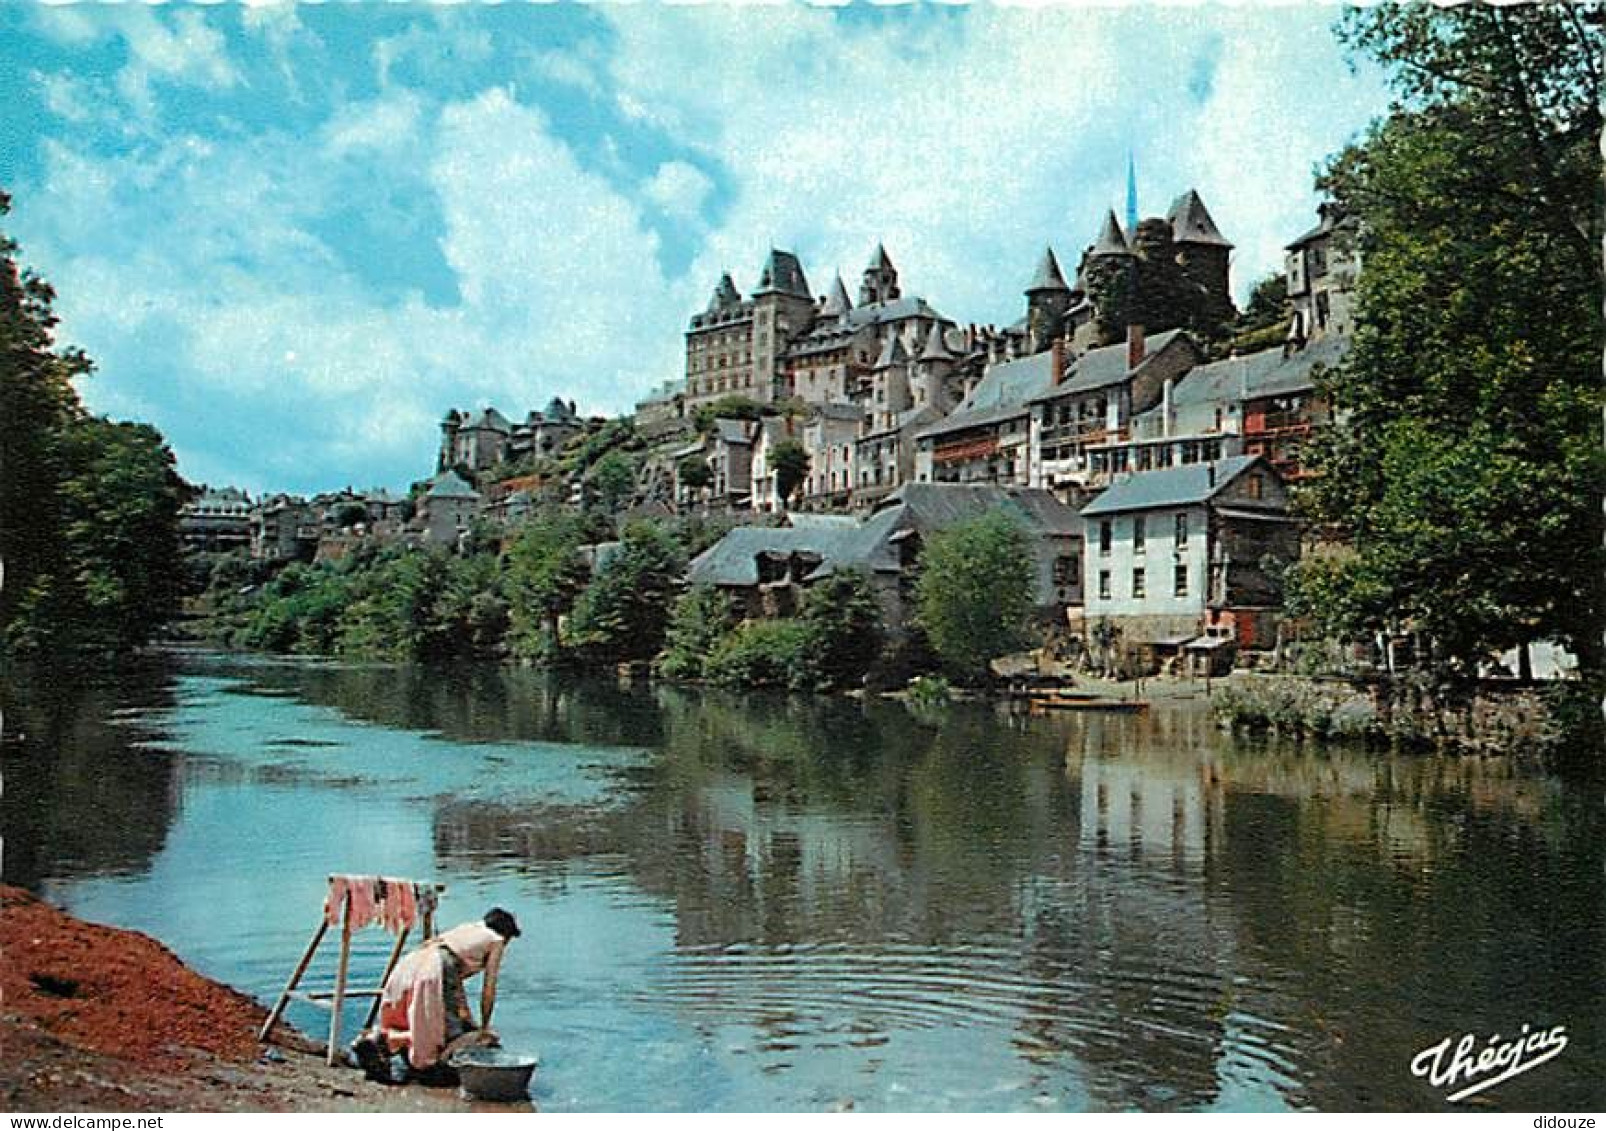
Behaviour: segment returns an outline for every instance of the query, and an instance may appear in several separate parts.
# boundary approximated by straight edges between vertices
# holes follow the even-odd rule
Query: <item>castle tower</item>
[[[1230,257],[1233,246],[1221,233],[1196,190],[1190,189],[1174,202],[1166,218],[1171,225],[1173,241],[1177,250],[1176,259],[1185,277],[1205,291],[1208,296],[1208,320],[1219,324],[1231,318],[1234,311],[1230,293],[1229,273]]]
[[[449,409],[440,424],[442,435],[440,449],[437,462],[437,473],[445,470],[456,462],[456,442],[462,415],[456,409]]]
[[[821,309],[822,317],[841,320],[851,311],[852,305],[840,274],[838,273]]]
[[[765,402],[783,399],[789,392],[780,360],[789,343],[809,328],[815,316],[815,304],[800,262],[792,252],[772,248],[760,273],[758,285],[753,293],[753,388],[756,399]]]
[[[1044,254],[1025,292],[1027,307],[1028,352],[1034,354],[1047,349],[1051,341],[1063,333],[1066,314],[1071,304],[1072,294],[1063,277],[1063,273],[1051,247],[1045,247]]]
[[[916,374],[912,384],[913,408],[931,406],[946,414],[952,406],[946,394],[947,384],[957,360],[948,349],[941,324],[934,322],[915,363]]]
[[[1085,257],[1081,274],[1093,309],[1093,319],[1079,329],[1078,350],[1111,344],[1124,338],[1127,326],[1133,317],[1137,286],[1137,260],[1123,233],[1112,208],[1107,213],[1098,238]]]
[[[861,306],[876,303],[887,302],[900,297],[897,272],[883,246],[879,243],[863,275],[859,302]]]

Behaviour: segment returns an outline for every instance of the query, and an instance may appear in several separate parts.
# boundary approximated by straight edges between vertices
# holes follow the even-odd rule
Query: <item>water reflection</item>
[[[297,948],[292,910],[313,901],[324,869],[353,863],[443,877],[463,899],[516,903],[535,929],[507,973],[506,1031],[549,1049],[542,1107],[814,1108],[1224,1108],[1438,1106],[1438,1098],[1407,1070],[1412,1054],[1446,1035],[1565,1023],[1573,1043],[1561,1058],[1478,1099],[1491,1107],[1599,1106],[1606,1066],[1606,887],[1601,800],[1494,760],[1409,759],[1225,740],[1198,702],[1158,707],[1148,714],[1028,719],[969,704],[922,722],[896,703],[731,694],[580,681],[494,669],[443,672],[193,658],[112,691],[57,698],[28,687],[29,743],[6,748],[7,877],[156,934],[256,993],[268,993]],[[205,875],[232,869],[277,878],[268,906],[239,910],[262,929],[215,940],[194,923]],[[244,835],[257,847],[254,863],[221,845]],[[124,818],[77,827],[86,810]]]

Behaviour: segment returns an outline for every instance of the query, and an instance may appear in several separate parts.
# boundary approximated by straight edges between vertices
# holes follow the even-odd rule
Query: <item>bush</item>
[[[807,590],[801,602],[800,618],[812,634],[818,671],[830,687],[860,686],[881,652],[883,633],[880,607],[867,575],[857,570],[845,570],[832,574]]]
[[[952,700],[952,687],[946,679],[937,675],[923,675],[911,680],[907,688],[907,695],[910,703],[920,708],[931,708],[943,706]]]
[[[659,674],[672,679],[703,679],[708,657],[718,642],[736,623],[735,612],[727,595],[712,586],[698,586],[685,593],[675,604],[666,633],[665,647],[656,664]]]
[[[794,690],[817,690],[823,683],[815,652],[815,635],[804,622],[788,619],[746,621],[716,642],[704,666],[705,677],[714,683],[734,687],[782,687]]]

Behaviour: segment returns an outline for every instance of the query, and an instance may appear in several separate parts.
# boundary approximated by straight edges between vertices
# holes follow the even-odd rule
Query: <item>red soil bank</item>
[[[177,1068],[185,1059],[182,1049],[200,1050],[227,1061],[254,1061],[260,1049],[255,1037],[267,1012],[252,1000],[189,969],[165,947],[143,934],[82,922],[16,888],[0,885],[0,1013],[34,1026],[65,1044],[130,1061],[146,1069]]]

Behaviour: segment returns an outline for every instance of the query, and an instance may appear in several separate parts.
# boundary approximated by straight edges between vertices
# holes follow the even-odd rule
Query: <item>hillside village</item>
[[[1289,489],[1309,474],[1301,449],[1332,417],[1316,382],[1347,350],[1359,255],[1353,222],[1324,205],[1314,226],[1286,245],[1283,304],[1264,325],[1246,327],[1230,296],[1230,244],[1196,191],[1187,191],[1161,216],[1123,223],[1111,211],[1068,272],[1051,246],[1027,273],[1021,319],[1006,327],[960,323],[908,292],[887,248],[876,246],[853,298],[840,275],[816,296],[795,253],[772,248],[746,297],[728,272],[685,328],[685,370],[620,419],[584,418],[562,398],[516,419],[487,406],[444,414],[435,471],[403,497],[381,489],[250,499],[235,489],[207,489],[185,509],[184,536],[193,550],[245,549],[261,563],[338,559],[361,545],[399,542],[460,548],[467,540],[505,539],[540,508],[599,504],[621,518],[709,517],[730,529],[689,565],[686,582],[725,590],[748,616],[785,615],[809,586],[843,568],[869,575],[890,633],[901,634],[923,537],[981,513],[1005,507],[1027,532],[1033,549],[1036,615],[1092,653],[1119,639],[1127,670],[1218,670],[1279,640],[1280,570],[1309,541],[1289,509]]]

